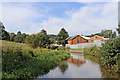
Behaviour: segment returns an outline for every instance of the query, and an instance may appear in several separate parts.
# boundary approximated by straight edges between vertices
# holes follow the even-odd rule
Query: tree
[[[39,45],[38,44],[35,37],[37,36],[34,34],[31,35],[26,37],[25,42],[26,43],[30,45],[31,47],[35,48]]]
[[[114,38],[116,38],[116,32],[114,31],[111,37]]]
[[[52,44],[56,41],[52,38],[49,38],[50,42],[50,44]]]
[[[27,34],[23,33],[22,35],[21,33],[23,40],[22,42],[25,43],[26,36],[29,36]]]
[[[21,35],[21,32],[19,31],[18,30],[17,35]]]
[[[1,29],[5,29],[5,28],[2,22],[0,22],[0,27]]]
[[[43,34],[47,35],[47,32],[43,29],[42,28],[41,33],[45,33]]]
[[[10,36],[9,36],[8,32],[3,29],[0,29],[0,40],[8,40],[9,41],[10,40]]]
[[[14,33],[10,33],[10,41],[14,41],[14,39],[16,35]]]
[[[103,36],[106,37],[111,37],[112,33],[112,30],[103,30],[99,33]]]
[[[5,28],[2,22],[0,22],[0,40],[10,40],[10,37],[7,31],[5,31]]]
[[[45,34],[40,32],[40,33],[37,34],[35,38],[38,43],[38,45],[40,48],[42,47],[46,48],[44,47],[48,46],[49,42],[49,37]]]
[[[16,35],[14,39],[15,41],[16,42],[22,43],[23,42],[23,38],[22,35],[17,35],[17,37]]]
[[[66,44],[66,38],[70,37],[69,36],[68,32],[67,32],[63,27],[59,33],[58,32],[57,39],[57,44],[59,44],[60,45],[61,43],[64,48]]]
[[[45,48],[45,47],[49,46],[50,43],[49,38],[46,34],[40,32],[37,34],[33,34],[29,36],[27,36],[25,42],[29,44],[34,48],[38,47],[42,48],[41,47]]]
[[[120,24],[119,24],[117,29],[115,30],[117,30],[119,35],[120,35]]]

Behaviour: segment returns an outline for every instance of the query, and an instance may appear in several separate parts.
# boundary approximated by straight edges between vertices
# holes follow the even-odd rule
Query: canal
[[[99,60],[97,58],[93,57],[87,57],[82,55],[78,53],[70,53],[71,55],[71,57],[66,61],[61,62],[57,67],[46,74],[38,77],[39,78],[118,78],[120,75],[120,74],[118,74],[115,72],[108,70],[110,69],[105,69],[103,66],[102,68],[100,63],[99,65]]]

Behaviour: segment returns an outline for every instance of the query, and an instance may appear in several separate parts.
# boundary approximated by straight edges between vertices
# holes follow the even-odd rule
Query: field
[[[31,78],[46,74],[47,73],[52,69],[53,69],[58,65],[60,61],[67,60],[69,57],[69,53],[64,51],[58,50],[58,51],[40,48],[32,49],[34,48],[29,47],[29,45],[20,43],[11,42],[7,41],[0,41],[1,42],[2,42],[2,64],[3,62],[2,67],[2,74],[3,78]]]

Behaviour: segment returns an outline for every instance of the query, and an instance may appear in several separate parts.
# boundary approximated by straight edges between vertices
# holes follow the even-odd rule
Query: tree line
[[[64,48],[66,43],[67,43],[66,38],[70,37],[69,36],[68,32],[63,28],[59,31],[58,35],[51,35],[47,34],[47,33],[44,29],[39,32],[40,33],[30,35],[25,33],[21,33],[21,31],[18,31],[17,34],[13,33],[10,33],[6,31],[4,26],[2,22],[0,22],[0,40],[5,40],[15,42],[22,43],[26,43],[33,47],[33,48],[40,47],[40,48],[43,47],[43,48],[50,47],[50,44],[56,43],[60,45],[61,44]],[[88,35],[86,36],[89,37],[93,37],[95,35],[104,36],[102,37],[116,38],[116,34],[115,30],[113,33],[112,30],[103,30],[99,33]],[[120,26],[119,24],[117,29],[116,29],[120,35]]]
[[[68,36],[69,38],[69,35],[67,31],[63,28],[62,28],[58,34],[59,35],[51,35],[47,34],[46,30],[42,29],[39,33],[35,34],[31,34],[31,35],[25,33],[21,33],[21,31],[18,31],[17,34],[13,33],[10,33],[6,31],[4,26],[3,23],[0,22],[0,32],[1,36],[0,34],[0,40],[5,40],[15,42],[22,43],[26,43],[30,45],[30,46],[34,48],[38,47],[43,48],[49,48],[51,44],[55,43],[57,40],[57,44],[62,44],[62,46],[65,46],[66,42],[65,38],[66,39]]]
[[[92,35],[87,35],[87,37],[92,37],[96,35],[101,36],[107,38],[116,38],[117,37],[116,32],[115,30],[114,32],[111,30],[101,30],[101,32],[100,33],[90,34]]]

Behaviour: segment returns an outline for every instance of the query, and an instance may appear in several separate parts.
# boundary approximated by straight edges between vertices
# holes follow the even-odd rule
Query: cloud
[[[34,22],[33,24],[34,20],[38,19],[39,18],[45,17],[45,15],[41,13],[38,13],[36,9],[28,5],[23,5],[25,6],[19,5],[21,6],[16,6],[15,4],[11,5],[7,4],[9,5],[3,5],[2,10],[2,21],[6,27],[6,30],[15,32],[19,30],[25,32],[30,29],[29,27],[34,24]]]
[[[106,3],[104,4],[90,5],[86,5],[81,8],[77,9],[78,10],[69,11],[65,11],[65,12],[69,18],[64,18],[52,17],[47,20],[43,21],[40,25],[45,27],[44,28],[50,33],[55,33],[57,34],[60,29],[60,28],[65,27],[68,32],[73,35],[78,34],[94,33],[99,32],[103,29],[114,29],[116,28],[118,23],[117,18],[118,17],[117,14],[118,10],[117,12],[117,7],[118,7],[117,3]]]
[[[53,16],[55,17],[49,16],[49,11],[51,9],[46,8],[44,9],[40,9],[39,7],[39,10],[32,6],[28,5],[23,6],[23,5],[18,6],[10,5],[5,5],[4,4],[2,13],[3,15],[3,20],[5,27],[6,25],[6,30],[12,32],[16,32],[19,30],[26,33],[33,34],[31,33],[36,33],[40,32],[41,29],[45,29],[49,34],[58,34],[58,33],[63,26],[67,31],[68,31],[70,35],[83,34],[89,34],[99,32],[103,29],[114,29],[117,27],[118,21],[118,4],[115,2],[111,2],[113,3],[84,3],[85,5],[81,7],[75,9],[75,8],[72,9],[68,11],[63,11],[63,12],[67,17],[58,18],[60,17],[58,16]],[[43,17],[44,19],[45,17],[48,18],[48,19],[42,20]],[[48,12],[47,14],[46,16],[45,12]],[[41,20],[43,21],[38,21],[36,20]],[[62,4],[61,2],[60,4]],[[52,15],[54,15],[53,13]]]

